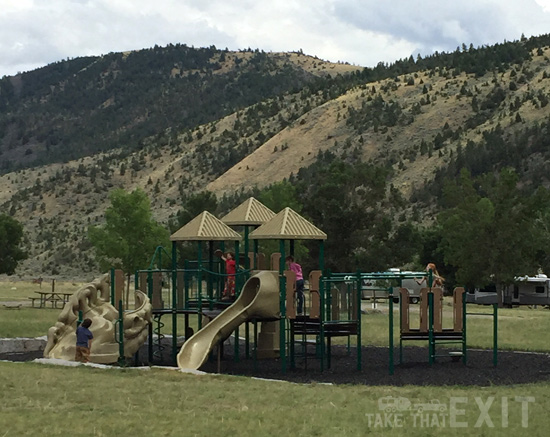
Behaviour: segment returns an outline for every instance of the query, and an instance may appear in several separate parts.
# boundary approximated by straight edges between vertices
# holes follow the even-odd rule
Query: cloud
[[[519,39],[522,33],[536,35],[547,31],[550,17],[544,13],[541,17],[541,0],[509,0],[505,1],[485,0],[464,0],[460,2],[442,2],[438,0],[413,1],[407,0],[394,0],[390,3],[371,0],[347,0],[342,2],[335,2],[335,14],[341,20],[358,29],[364,29],[408,41],[425,54],[429,54],[436,50],[452,51],[461,44],[487,45],[508,40]]]
[[[388,62],[420,53],[425,55],[437,50],[451,51],[463,43],[480,45],[518,39],[522,33],[528,36],[546,33],[550,27],[550,0],[464,0],[460,2],[443,2],[439,0],[394,0],[390,1],[356,0],[273,0],[266,2],[247,0],[117,0],[0,0],[0,76],[13,74],[71,57],[93,55],[180,43],[201,47],[213,45],[232,50],[249,47],[269,51],[289,51],[301,49],[306,53],[333,61],[347,61],[358,65],[373,66],[380,61]]]

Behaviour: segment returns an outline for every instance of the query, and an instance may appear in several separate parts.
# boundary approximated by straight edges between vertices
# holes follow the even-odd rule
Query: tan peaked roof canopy
[[[245,201],[222,218],[221,221],[228,225],[261,225],[269,221],[275,216],[275,213],[253,197],[251,197]]]
[[[170,236],[170,241],[238,241],[242,238],[239,234],[207,211],[203,212]]]
[[[287,207],[269,221],[250,233],[249,239],[283,239],[304,240],[308,239],[313,240],[326,240],[328,235],[312,224],[289,207]]]

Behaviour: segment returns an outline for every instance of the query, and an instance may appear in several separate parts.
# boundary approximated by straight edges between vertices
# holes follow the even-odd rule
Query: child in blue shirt
[[[75,361],[79,361],[85,363],[89,361],[90,351],[93,335],[89,329],[92,323],[91,319],[86,318],[76,330],[76,344]]]

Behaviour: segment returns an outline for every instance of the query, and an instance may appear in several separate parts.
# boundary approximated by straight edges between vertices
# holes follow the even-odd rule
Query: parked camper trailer
[[[550,305],[550,300],[549,287],[550,279],[544,274],[538,274],[533,277],[526,276],[522,277],[516,277],[513,285],[509,286],[504,295],[504,304],[515,305]]]
[[[550,305],[550,279],[544,274],[538,274],[535,276],[528,276],[516,277],[514,284],[506,287],[503,294],[503,304],[508,306],[519,305]],[[494,284],[484,288],[468,291],[466,298],[467,302],[482,304],[490,304],[498,302],[497,290]]]

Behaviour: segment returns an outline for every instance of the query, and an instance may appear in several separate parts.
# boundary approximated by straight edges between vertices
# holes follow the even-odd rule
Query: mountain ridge
[[[165,223],[177,213],[182,197],[206,189],[221,197],[246,189],[260,188],[299,174],[301,169],[315,164],[320,153],[330,152],[346,160],[370,162],[390,168],[390,184],[410,203],[401,213],[411,216],[415,207],[422,210],[421,220],[429,222],[437,211],[429,199],[419,203],[419,191],[428,186],[440,170],[445,170],[468,145],[474,150],[488,134],[500,126],[503,136],[513,137],[523,130],[546,121],[550,115],[547,99],[550,95],[550,49],[542,37],[540,46],[530,48],[527,58],[523,53],[517,63],[509,59],[498,68],[484,73],[459,71],[444,66],[400,74],[369,82],[360,80],[365,70],[346,64],[332,64],[298,53],[285,54],[229,53],[221,51],[228,60],[227,71],[240,55],[248,65],[256,57],[266,64],[292,62],[309,75],[314,67],[321,82],[309,82],[303,87],[272,95],[220,117],[192,127],[160,126],[158,131],[139,140],[139,144],[105,151],[66,162],[8,172],[0,176],[0,206],[25,225],[30,259],[21,263],[20,274],[34,275],[40,273],[75,275],[91,272],[97,268],[86,234],[88,225],[101,224],[108,201],[107,193],[113,188],[144,189],[150,198],[155,217]],[[1,160],[5,159],[9,143],[4,134]],[[172,66],[169,76],[182,76],[182,69]],[[21,147],[39,148],[44,146],[28,144],[14,147],[22,154]],[[211,74],[224,75],[223,67],[214,68]],[[188,76],[194,76],[201,69],[184,72]],[[543,177],[539,182],[548,187],[548,178]],[[341,76],[328,75],[325,71],[337,71]],[[525,181],[529,179],[529,169],[526,164]],[[547,156],[540,159],[545,166]]]

